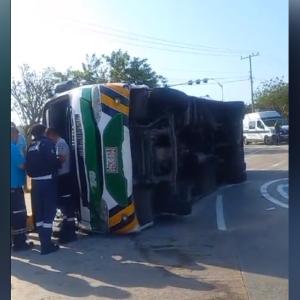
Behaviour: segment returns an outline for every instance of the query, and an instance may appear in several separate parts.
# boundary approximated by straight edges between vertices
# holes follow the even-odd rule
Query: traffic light
[[[208,81],[207,77],[206,79],[205,77],[202,81],[204,82],[202,83],[207,83]]]
[[[200,84],[202,82],[200,81],[202,80],[199,79],[195,80],[195,82],[196,84]]]
[[[192,85],[193,84],[193,80],[189,80],[188,83],[188,85]]]

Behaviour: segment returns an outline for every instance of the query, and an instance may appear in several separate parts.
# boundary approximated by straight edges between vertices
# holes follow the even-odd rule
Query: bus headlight
[[[92,96],[92,108],[94,116],[95,119],[97,124],[100,122],[102,109],[101,110],[100,94],[98,86],[97,86],[93,89]]]

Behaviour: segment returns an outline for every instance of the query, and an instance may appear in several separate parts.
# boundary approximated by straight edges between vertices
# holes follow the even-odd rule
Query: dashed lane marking
[[[227,229],[225,222],[224,216],[223,203],[223,197],[220,193],[218,196],[217,194],[216,204],[216,208],[217,224],[218,230],[222,231],[226,231]]]
[[[274,207],[270,207],[266,209],[268,211],[277,209]]]

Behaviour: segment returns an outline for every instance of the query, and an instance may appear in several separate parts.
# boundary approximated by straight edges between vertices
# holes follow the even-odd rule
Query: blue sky
[[[282,0],[187,0],[183,1],[159,0],[146,1],[128,0],[75,0],[71,1],[65,0],[12,0],[12,76],[18,77],[17,66],[25,62],[37,69],[53,66],[61,71],[70,66],[79,67],[86,53],[109,53],[120,48],[128,51],[130,55],[146,58],[156,72],[168,78],[170,83],[177,83],[199,78],[215,78],[224,85],[224,100],[240,100],[250,103],[249,62],[240,59],[241,55],[246,55],[259,50],[260,56],[253,58],[254,89],[263,81],[276,76],[283,76],[288,82],[288,0]],[[177,87],[189,94],[198,96],[208,95],[216,99],[221,99],[221,89],[215,82],[204,85]],[[165,51],[165,46],[160,44],[166,40],[176,42],[181,48],[168,47],[169,51]],[[188,44],[196,45],[197,53],[186,53]],[[154,42],[141,42],[146,36],[157,38]]]

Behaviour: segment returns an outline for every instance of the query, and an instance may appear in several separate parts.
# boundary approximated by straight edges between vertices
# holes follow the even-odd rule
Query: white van
[[[288,125],[286,121],[278,112],[274,111],[261,111],[263,112],[258,112],[246,114],[243,121],[243,129],[244,143],[247,144],[250,142],[262,142],[267,145],[274,144],[275,131],[274,126],[277,120],[280,122],[281,129],[280,134],[280,141],[288,141]]]

